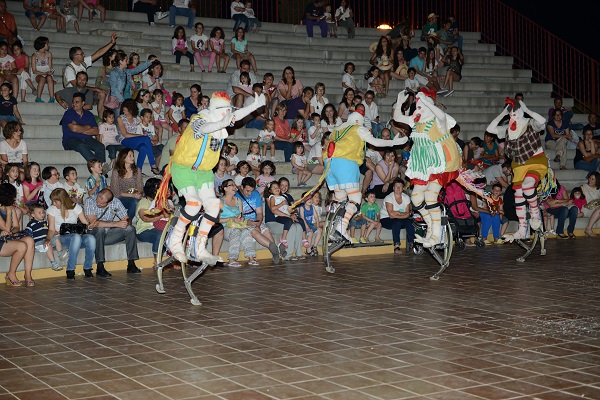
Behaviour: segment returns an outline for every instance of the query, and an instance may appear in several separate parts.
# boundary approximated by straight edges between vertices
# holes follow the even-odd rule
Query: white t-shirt
[[[290,215],[290,213],[288,209],[288,206],[287,201],[285,197],[280,195],[279,196],[271,195],[270,195],[268,199],[274,198],[275,199],[274,203],[274,207],[277,207],[278,210],[285,214]]]
[[[310,152],[309,150],[308,159],[310,160],[314,160],[318,158],[322,158],[322,147],[319,140],[319,142],[312,146]]]
[[[189,4],[188,0],[173,0],[173,5],[178,8],[189,8]]]
[[[316,97],[314,95],[310,102],[310,104],[315,110],[314,112],[319,114],[320,116],[322,113],[323,109],[325,105],[329,103],[329,102],[327,98],[323,96],[322,99],[323,103],[319,102]]]
[[[12,183],[12,184],[15,188],[17,193],[16,198],[16,202],[17,204],[21,203],[22,200],[23,202],[24,194],[23,185],[21,184],[17,184],[17,182]]]
[[[308,139],[308,143],[311,147],[316,145],[317,143],[321,144],[320,143],[322,136],[322,132],[323,134],[322,127],[317,133],[317,127],[313,125],[309,129],[307,133]]]
[[[342,82],[344,85],[344,83],[348,86],[354,89],[356,86],[355,78],[354,76],[349,74],[350,73],[345,73],[342,78]],[[343,86],[341,87],[344,89],[345,89]]]
[[[237,186],[241,186],[242,184],[242,180],[249,175],[244,176],[237,174],[234,178],[234,182],[236,185]]]
[[[44,181],[42,191],[43,189],[44,198],[46,203],[49,207],[52,203],[50,199],[50,195],[52,191],[58,188],[64,188],[62,183],[61,182],[57,182],[53,184],[51,184],[46,181]]]
[[[254,11],[252,8],[245,8],[244,15],[249,18],[256,18]]]
[[[383,159],[381,155],[377,150],[373,150],[368,147],[367,148],[365,152],[365,157],[367,157],[375,164],[379,163],[382,159]]]
[[[348,7],[344,10],[342,6],[340,6],[337,10],[336,8],[335,16],[342,20],[344,20],[351,17],[350,16],[351,9]]]
[[[71,81],[75,80],[77,73],[82,71],[86,71],[87,68],[91,66],[93,62],[91,56],[85,56],[83,63],[78,66],[72,62],[69,64],[70,66],[65,67],[65,80],[67,83],[66,87],[72,87]]]
[[[386,203],[392,204],[393,211],[402,212],[406,212],[407,208],[410,204],[410,198],[406,193],[402,193],[402,203],[400,204],[397,203],[394,193],[392,192],[385,197],[381,208],[380,209],[380,219],[386,218],[390,218],[387,210]]]
[[[269,131],[262,129],[259,133],[259,137],[261,142],[266,143],[271,143],[274,139],[276,135],[277,134],[273,131]]]
[[[79,205],[75,205],[74,209],[68,210],[67,214],[67,218],[63,218],[61,214],[61,210],[52,204],[47,210],[47,214],[53,216],[55,220],[54,228],[55,232],[60,232],[60,225],[63,223],[73,223],[71,224],[77,223],[79,216],[83,211],[82,207]]]
[[[235,10],[236,7],[239,7],[244,8],[244,4],[241,2],[234,2],[236,1],[232,2],[230,7],[231,15],[232,16],[238,14],[243,14],[243,11],[240,12]]]
[[[153,117],[155,121],[165,121],[165,108],[164,104],[160,104],[156,102],[152,102],[151,105],[153,112]],[[160,105],[160,112],[158,113],[154,111],[155,109],[159,107]]]
[[[144,126],[144,125],[140,123],[137,127],[137,134],[139,135],[143,135],[148,136],[151,140],[155,135],[155,128],[153,124],[149,124],[148,126]]]
[[[183,117],[183,112],[185,111],[185,107],[183,105],[181,106],[171,105],[171,110],[173,110],[172,114],[172,118],[178,123]]]
[[[415,92],[419,91],[420,85],[419,81],[416,78],[414,79],[407,78],[405,81],[405,89],[409,89]]]
[[[248,154],[246,158],[246,160],[250,165],[258,168],[262,160],[260,154]]]
[[[16,148],[13,148],[5,141],[0,142],[0,155],[6,155],[9,163],[23,163],[23,157],[22,159],[23,154],[28,154],[27,146],[25,141],[21,140],[19,144]]]
[[[209,38],[205,34],[199,35],[195,34],[190,37],[190,42],[194,44],[198,50],[203,51],[207,49],[207,46]]]
[[[12,56],[7,54],[7,55],[1,58],[0,59],[0,70],[12,70],[11,63],[15,61],[13,57]]]
[[[340,117],[337,117],[334,125],[330,125],[324,120],[321,121],[321,125],[325,132],[333,132],[337,126],[339,126],[343,123]]]
[[[294,163],[298,166],[307,166],[307,157],[304,155],[292,154],[292,159]]]

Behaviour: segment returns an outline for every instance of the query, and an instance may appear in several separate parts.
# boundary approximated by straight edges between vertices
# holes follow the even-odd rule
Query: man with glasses
[[[90,56],[85,56],[85,54],[81,47],[72,47],[69,51],[69,56],[71,63],[64,68],[63,77],[63,83],[64,87],[71,87],[76,85],[76,76],[78,72],[85,71],[97,60],[103,56],[108,50],[116,44],[117,38],[117,34],[113,32],[110,41],[105,45],[99,49]]]
[[[95,118],[91,112],[84,109],[85,103],[85,96],[81,93],[76,93],[73,95],[72,106],[64,114],[61,122],[63,134],[62,142],[64,150],[72,150],[76,151],[82,155],[86,161],[92,159],[97,159],[102,163],[105,169],[106,153],[104,145],[94,138],[99,132]]]

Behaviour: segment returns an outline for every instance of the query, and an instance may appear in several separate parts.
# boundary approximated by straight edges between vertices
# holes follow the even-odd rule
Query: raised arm
[[[399,92],[397,99],[396,106],[394,109],[393,120],[409,125],[411,128],[414,126],[414,122],[412,118],[408,116],[403,115],[402,110],[401,111],[402,106],[407,100],[409,96],[407,91],[406,90]]]
[[[381,139],[373,137],[371,133],[366,127],[360,126],[358,129],[358,134],[360,138],[366,142],[375,146],[376,147],[391,147],[404,144],[408,141],[408,137],[399,137],[392,139],[394,140]]]
[[[506,106],[500,114],[490,123],[486,129],[487,132],[497,135],[500,139],[505,137],[506,135],[506,127],[501,127],[498,125],[503,118],[507,115],[508,115],[508,106]]]
[[[527,106],[521,101],[519,101],[520,106],[524,113],[526,113],[532,118],[534,122],[533,126],[534,130],[538,131],[542,131],[544,128],[546,124],[546,120],[544,117],[537,113],[527,108]]]

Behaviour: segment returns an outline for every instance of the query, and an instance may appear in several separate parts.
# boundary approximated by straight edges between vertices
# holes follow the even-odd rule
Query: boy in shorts
[[[30,231],[35,244],[35,252],[46,253],[46,254],[51,263],[51,268],[55,271],[59,271],[63,269],[63,267],[57,263],[54,257],[53,249],[53,245],[55,246],[60,260],[66,260],[68,256],[68,250],[63,250],[60,240],[56,235],[50,240],[47,239],[48,227],[45,210],[41,204],[35,204],[30,206],[30,221],[27,226],[26,229]]]

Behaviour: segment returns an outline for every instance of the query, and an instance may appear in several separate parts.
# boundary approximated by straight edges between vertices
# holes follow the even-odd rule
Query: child
[[[292,173],[296,174],[298,181],[298,186],[307,186],[307,182],[313,174],[308,170],[308,164],[307,159],[305,155],[305,151],[304,146],[301,141],[294,144],[294,153],[291,158],[292,168]]]
[[[41,36],[35,39],[34,46],[35,51],[32,55],[31,67],[32,75],[34,76],[37,83],[36,97],[35,102],[41,103],[42,101],[41,96],[45,85],[47,84],[50,97],[49,103],[53,103],[55,101],[54,92],[54,79],[53,75],[54,71],[52,65],[52,54],[49,50],[49,38]]]
[[[96,159],[92,159],[87,162],[87,168],[91,175],[87,180],[85,186],[88,195],[91,196],[97,195],[103,189],[107,188],[107,184],[105,176],[102,173],[102,163]]]
[[[22,228],[22,216],[28,212],[25,200],[23,186],[21,183],[19,165],[10,163],[5,166],[4,173],[3,181],[9,183],[15,187],[17,194],[15,202],[15,206],[16,214],[18,221],[19,230],[23,229]]]
[[[333,15],[332,14],[332,8],[329,4],[325,6],[323,15],[324,15],[328,30],[329,36],[332,37],[337,38],[337,28],[336,21]]]
[[[267,146],[270,148],[270,157],[271,161],[276,162],[275,155],[275,150],[274,139],[276,135],[275,131],[275,122],[271,119],[267,119],[264,125],[264,129],[259,132],[258,140],[258,144],[262,149],[262,158],[266,157]]]
[[[18,77],[19,81],[19,86],[21,98],[21,102],[25,102],[27,87],[31,88],[33,94],[35,92],[35,88],[30,78],[29,72],[30,70],[30,60],[27,54],[24,53],[22,45],[20,41],[16,41],[12,46],[13,57],[17,71],[16,73]]]
[[[262,195],[267,185],[275,180],[274,176],[276,172],[276,168],[272,161],[266,160],[261,162],[259,170],[260,170],[260,175],[256,179],[257,188],[255,189]]]
[[[80,34],[80,30],[79,26],[78,19],[75,15],[74,10],[74,0],[60,0],[58,9],[58,13],[62,18],[62,32],[66,33],[66,26],[69,22],[73,22],[73,24],[77,34]],[[57,19],[57,23],[59,23],[59,19]]]
[[[102,117],[103,122],[98,127],[98,134],[99,132],[98,140],[105,146],[111,161],[111,170],[118,153],[123,147],[120,143],[122,139],[115,124],[115,115],[113,111],[105,107]]]
[[[476,136],[471,139],[468,144],[468,149],[463,155],[465,159],[468,169],[472,169],[476,171],[482,170],[483,162],[481,158],[484,152],[483,146],[483,142],[480,138]]]
[[[138,108],[138,112],[140,112],[144,109],[152,109],[151,104],[153,100],[152,98],[152,94],[146,89],[142,89],[137,92],[136,100]]]
[[[207,110],[209,109],[210,101],[210,97],[203,95],[201,98],[200,105],[198,109],[198,111]]]
[[[369,89],[373,90],[378,98],[382,98],[386,96],[384,88],[385,86],[382,78],[381,77],[381,72],[379,68],[373,65],[369,72],[370,77],[367,81]]]
[[[258,142],[254,140],[250,142],[247,155],[246,160],[250,165],[252,171],[257,178],[261,172],[262,165],[261,163],[262,159],[260,153],[260,147]]]
[[[263,77],[263,92],[266,98],[266,112],[269,118],[272,118],[274,113],[275,109],[279,102],[277,95],[278,93],[277,86],[274,85],[274,75],[271,73],[266,73]]]
[[[215,52],[210,50],[208,47],[208,43],[209,39],[207,35],[204,34],[204,25],[199,22],[195,24],[195,34],[190,37],[190,41],[194,55],[194,57],[201,68],[201,72],[205,72],[205,68],[202,61],[202,57],[209,57],[209,61],[208,72],[211,73],[215,60],[216,56]]]
[[[0,83],[10,83],[11,91],[13,87],[14,88],[18,88],[18,78],[16,74],[17,70],[14,58],[8,53],[9,47],[8,43],[4,41],[0,41]]]
[[[282,194],[278,182],[274,181],[267,185],[264,191],[264,197],[268,205],[275,217],[275,221],[284,225],[282,235],[279,241],[286,248],[288,247],[287,236],[289,230],[293,223],[286,198]]]
[[[320,217],[315,206],[313,206],[313,196],[309,196],[305,201],[305,202],[300,209],[300,217],[304,222],[305,228],[306,226],[307,237],[310,247],[306,250],[306,254],[312,256],[318,256],[318,252],[317,247],[321,239],[322,229],[319,227]],[[307,193],[302,193],[303,198]]]
[[[239,69],[242,60],[246,60],[250,61],[254,74],[256,74],[257,70],[255,58],[253,54],[248,51],[248,41],[245,37],[245,32],[243,28],[238,28],[234,33],[235,37],[231,41],[231,52],[232,56],[236,61],[237,68]]]
[[[172,37],[172,52],[176,57],[176,64],[180,64],[181,58],[183,55],[189,59],[190,67],[190,72],[194,72],[194,57],[192,53],[188,50],[185,29],[181,26],[177,26]]]
[[[307,134],[305,126],[305,121],[302,116],[298,115],[294,120],[292,124],[290,133],[291,135],[291,140],[296,141],[301,141],[302,143],[307,142],[306,140]]]
[[[587,203],[587,201],[581,187],[576,187],[571,191],[570,198],[572,199],[573,203],[578,209],[579,211],[577,217],[579,218],[584,216],[582,209]]]
[[[64,17],[57,11],[59,7],[56,0],[43,0],[43,10],[46,14],[48,18],[56,21],[56,26],[57,32],[66,32],[66,21]]]
[[[47,239],[48,229],[48,225],[46,219],[46,214],[42,205],[38,204],[35,204],[30,207],[30,220],[26,228],[30,232],[35,244],[35,251],[45,253],[51,263],[52,270],[56,271],[60,271],[64,268],[58,264],[54,257],[52,244],[54,244],[58,252],[58,256],[61,260],[65,260],[68,255],[68,250],[63,250],[58,234],[56,235],[50,240]]]
[[[308,145],[311,149],[318,143],[320,143],[323,133],[323,129],[320,122],[322,117],[317,113],[313,113],[311,116],[312,125],[309,129],[307,134],[308,138]]]
[[[217,165],[213,170],[214,174],[214,185],[215,193],[218,198],[222,196],[219,189],[222,185],[225,180],[231,179],[230,173],[227,173],[227,167],[229,164],[225,158],[221,157],[220,158]]]
[[[236,167],[236,174],[234,180],[234,182],[240,191],[242,188],[242,180],[246,177],[247,177],[249,173],[251,168],[249,163],[246,161],[239,161]]]
[[[234,87],[237,87],[248,93],[252,94],[252,89],[251,80],[249,74],[250,73],[243,71],[245,72],[241,72],[240,77],[240,83]]]
[[[19,112],[17,105],[18,104],[16,98],[12,95],[13,91],[13,87],[9,82],[4,82],[0,87],[0,127],[4,128],[8,122],[13,121],[18,122],[21,126],[25,125]]]
[[[159,165],[160,159],[164,146],[161,142],[161,140],[155,132],[154,126],[152,122],[153,118],[153,114],[152,109],[146,108],[141,111],[140,116],[140,123],[137,129],[138,134],[143,135],[149,137],[152,145],[153,150],[153,154],[155,158],[157,166]]]
[[[172,97],[172,104],[167,113],[166,118],[167,122],[170,123],[173,132],[179,133],[178,122],[182,119],[187,119],[187,116],[185,115],[184,98],[181,93],[174,93]]]
[[[236,173],[237,164],[240,162],[238,155],[237,157],[238,151],[238,147],[232,142],[228,142],[226,147],[224,145],[223,153],[223,157],[228,160],[229,164],[227,168],[227,172],[234,176]]]
[[[248,0],[245,4],[245,8],[244,13],[248,20],[248,25],[246,29],[251,32],[256,33],[258,33],[262,25],[260,21],[257,19],[254,11],[252,8],[252,2]]]
[[[155,89],[153,92],[154,101],[150,105],[153,112],[153,115],[155,130],[157,134],[161,139],[163,136],[163,130],[167,130],[169,139],[172,136],[173,130],[170,124],[166,121],[165,117],[165,113],[164,94],[161,89]]]
[[[39,195],[42,188],[43,184],[41,177],[41,172],[40,165],[35,162],[30,162],[25,169],[25,179],[23,182],[23,188],[26,206],[30,206],[38,203]]]
[[[61,179],[57,169],[52,166],[46,166],[42,171],[42,176],[43,182],[42,193],[39,193],[41,197],[43,193],[43,198],[45,203],[48,208],[52,203],[50,199],[50,195],[53,190],[59,188],[63,188],[63,186],[59,179]]]
[[[219,27],[214,27],[210,34],[209,45],[210,50],[215,53],[216,59],[217,69],[219,73],[225,73],[230,59],[229,53],[225,52],[224,45],[224,40],[225,38],[223,29]],[[221,59],[225,60],[221,68]]]
[[[105,18],[106,10],[104,6],[100,2],[100,0],[81,0],[77,3],[78,7],[78,11],[77,20],[82,20],[83,8],[86,8],[88,11],[89,22],[93,21],[93,15],[100,13],[100,22],[104,22]]]
[[[64,188],[67,192],[73,203],[81,205],[83,203],[84,191],[77,182],[78,177],[77,172],[75,168],[71,166],[68,166],[63,169],[63,176],[65,180]]]
[[[361,234],[360,243],[369,243],[369,237],[374,228],[376,231],[374,242],[379,244],[384,241],[380,239],[380,235],[382,228],[380,221],[380,210],[376,200],[375,191],[367,191],[365,195],[365,202],[362,204],[360,212],[366,222],[366,234],[363,229],[364,225],[361,229]]]
[[[323,214],[322,197],[320,191],[317,191],[313,194],[312,199],[313,207],[315,208],[315,212],[317,216],[318,214],[319,220],[317,225],[322,231],[324,228],[324,221],[320,219]]]
[[[131,75],[131,79],[127,83],[125,91],[129,93],[131,98],[137,98],[142,85],[142,73],[137,73],[139,74]],[[138,53],[132,52],[129,57],[129,63],[127,67],[129,69],[133,69],[137,67],[140,63],[140,57]],[[150,108],[149,104],[143,108]],[[86,1],[82,0],[80,1]]]
[[[352,75],[355,70],[355,65],[351,62],[347,62],[344,66],[344,74],[342,78],[342,90],[350,89],[354,90],[355,94],[361,94],[361,93],[356,84],[355,77]]]
[[[499,244],[503,244],[504,242],[500,237],[501,219],[504,214],[503,207],[503,200],[501,196],[502,190],[502,186],[496,183],[492,187],[491,197],[492,201],[488,206],[490,212],[478,212],[481,219],[481,235],[486,245]],[[490,227],[492,228],[493,238],[493,242],[489,242],[487,239],[489,233]]]

